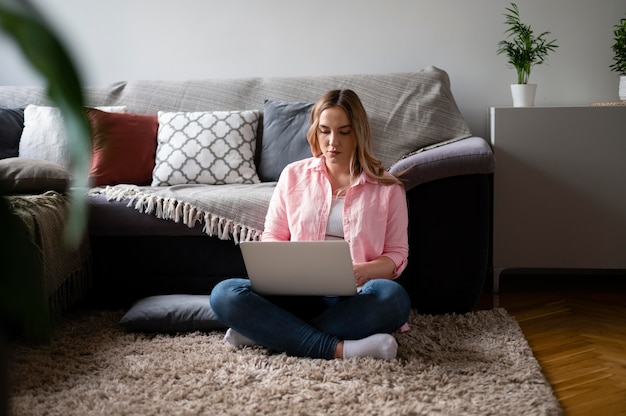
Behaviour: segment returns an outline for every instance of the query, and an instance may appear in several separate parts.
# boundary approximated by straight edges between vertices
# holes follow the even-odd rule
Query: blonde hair
[[[343,90],[332,90],[323,95],[314,105],[310,117],[310,124],[307,134],[307,139],[314,157],[319,157],[322,153],[319,145],[318,132],[320,116],[325,109],[337,107],[343,109],[348,116],[356,142],[356,152],[351,156],[350,173],[354,179],[363,172],[383,185],[401,184],[400,180],[394,176],[385,175],[386,170],[382,164],[374,155],[371,149],[371,133],[369,119],[358,95],[353,90],[345,89]]]

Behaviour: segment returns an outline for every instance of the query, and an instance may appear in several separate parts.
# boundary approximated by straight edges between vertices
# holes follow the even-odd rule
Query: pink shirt
[[[382,185],[363,173],[348,190],[345,197],[343,216],[344,239],[349,243],[353,261],[358,263],[372,260],[381,256],[389,257],[396,264],[394,278],[400,275],[407,265],[408,251],[408,214],[405,190],[399,185]],[[333,196],[330,182],[328,181],[324,157],[306,159],[289,164],[282,172],[272,197],[266,217],[262,240],[297,241],[324,240]]]

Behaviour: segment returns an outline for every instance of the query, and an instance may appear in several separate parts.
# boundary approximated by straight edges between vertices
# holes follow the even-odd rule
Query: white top
[[[326,240],[344,239],[343,228],[343,213],[345,197],[333,197],[332,201],[331,208],[326,231]]]

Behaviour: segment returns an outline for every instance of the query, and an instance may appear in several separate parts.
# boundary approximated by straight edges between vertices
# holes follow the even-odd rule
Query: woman
[[[288,164],[281,174],[269,206],[261,239],[265,241],[343,239],[349,242],[356,285],[362,287],[359,294],[351,297],[315,297],[261,296],[253,291],[247,279],[234,278],[220,282],[211,293],[211,305],[218,319],[230,327],[224,338],[235,347],[257,344],[290,355],[325,359],[367,356],[388,360],[396,358],[397,344],[392,334],[406,323],[410,310],[410,299],[406,291],[394,280],[405,269],[408,255],[408,216],[405,192],[399,180],[387,172],[371,151],[371,134],[367,114],[358,96],[351,90],[334,90],[325,94],[313,107],[307,137],[314,157]]]

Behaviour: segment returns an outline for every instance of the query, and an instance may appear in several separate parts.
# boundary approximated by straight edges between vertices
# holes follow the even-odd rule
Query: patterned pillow
[[[158,120],[157,147],[155,165],[152,176],[152,186],[184,184],[211,184],[256,183],[260,182],[254,161],[256,142],[256,136],[260,114],[258,110],[239,111],[191,112],[158,112]]]

